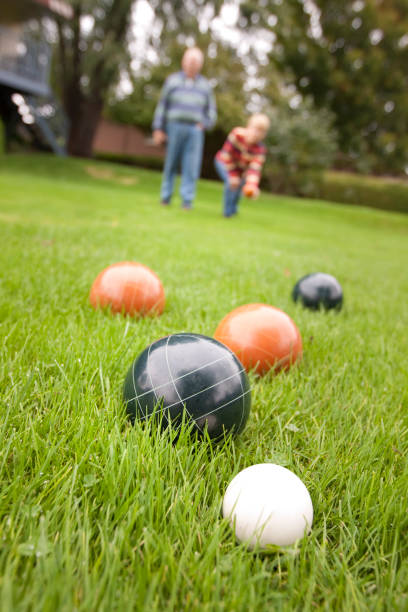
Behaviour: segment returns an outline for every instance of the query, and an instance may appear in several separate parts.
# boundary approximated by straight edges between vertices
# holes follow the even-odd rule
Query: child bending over
[[[263,114],[254,114],[249,119],[246,127],[236,127],[230,132],[223,146],[217,153],[215,157],[215,167],[224,184],[224,202],[223,213],[226,218],[237,214],[237,208],[242,190],[247,197],[255,199],[259,194],[259,183],[266,154],[266,148],[261,142],[265,137],[270,126],[269,118]]]

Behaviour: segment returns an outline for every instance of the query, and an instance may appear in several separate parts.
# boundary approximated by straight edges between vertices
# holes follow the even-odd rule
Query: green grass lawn
[[[13,156],[0,159],[1,302],[0,557],[0,609],[5,610],[77,611],[148,610],[252,611],[289,610],[408,610],[407,336],[408,324],[408,217],[361,208],[264,195],[255,203],[242,203],[240,217],[228,220],[221,218],[221,184],[201,181],[195,210],[189,214],[180,209],[178,196],[170,209],[158,207],[160,174],[105,164],[40,156]],[[287,373],[251,379],[253,404],[248,426],[238,438],[215,447],[203,442],[192,446],[186,432],[174,446],[166,435],[126,423],[120,391],[130,362],[152,341],[171,332],[188,331],[212,335],[220,319],[237,305],[264,301],[285,310],[298,324],[304,343],[304,360]],[[316,513],[312,533],[296,547],[255,555],[236,543],[219,510],[227,484],[243,467],[262,462],[278,463],[294,471],[309,488]],[[102,268],[120,260],[137,260],[154,269],[163,281],[167,298],[166,310],[160,318],[135,320],[93,311],[88,302],[89,286]],[[291,302],[291,289],[299,276],[318,270],[334,274],[344,287],[345,305],[340,314],[309,312]]]

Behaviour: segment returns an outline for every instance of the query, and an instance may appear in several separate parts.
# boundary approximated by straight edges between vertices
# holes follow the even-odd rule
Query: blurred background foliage
[[[408,0],[261,0],[252,2],[188,0],[183,1],[133,0],[73,0],[74,20],[58,27],[54,78],[64,95],[64,103],[73,124],[72,152],[80,152],[85,133],[90,134],[101,114],[116,121],[137,126],[149,133],[155,107],[166,75],[179,69],[185,46],[198,45],[206,55],[204,73],[213,85],[218,107],[218,124],[207,137],[204,167],[204,176],[212,176],[210,159],[232,127],[243,123],[252,111],[262,111],[270,114],[272,126],[267,143],[270,152],[264,182],[274,190],[307,195],[316,193],[325,169],[331,168],[354,172],[405,177],[408,171]],[[227,25],[219,28],[222,18]]]

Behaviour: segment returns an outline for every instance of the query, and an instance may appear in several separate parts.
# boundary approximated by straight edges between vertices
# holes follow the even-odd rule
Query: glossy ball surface
[[[262,375],[272,368],[276,371],[287,368],[297,360],[301,358],[302,352],[302,341],[298,328],[290,317],[282,310],[266,304],[256,303],[241,306],[232,311],[222,319],[215,332],[214,337],[227,346],[234,352],[247,370],[254,369],[257,373]]]
[[[242,542],[246,542],[250,549],[257,547],[264,548],[270,545],[283,546],[292,545],[310,531],[313,520],[313,507],[309,492],[301,480],[291,471],[281,466],[273,464],[257,464],[244,469],[232,480],[227,489],[223,501],[223,516],[228,519],[235,532],[237,539]]]
[[[161,422],[163,427],[167,426],[169,421],[175,424],[179,423],[185,416],[194,423],[198,431],[203,432],[206,428],[211,438],[219,438],[225,433],[232,432],[236,434],[242,431],[249,416],[251,401],[249,380],[241,363],[229,349],[212,338],[200,334],[178,333],[163,338],[153,343],[145,349],[133,363],[126,376],[123,394],[128,414],[133,422],[136,419],[143,420],[157,414],[163,417]]]
[[[114,264],[104,269],[97,277],[92,286],[89,297],[91,305],[95,308],[102,307],[109,307],[113,313],[120,313],[132,315],[158,315],[163,312],[165,304],[165,296],[162,284],[157,275],[148,267],[136,262],[125,261]]]
[[[295,302],[300,301],[305,307],[313,310],[317,310],[323,308],[327,310],[332,309],[340,310],[343,302],[343,294],[341,286],[335,277],[324,273],[314,273],[302,277],[296,284],[293,289],[292,296]]]

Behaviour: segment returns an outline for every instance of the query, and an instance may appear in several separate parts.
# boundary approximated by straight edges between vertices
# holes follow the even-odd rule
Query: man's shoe
[[[170,204],[170,202],[168,201],[163,200],[159,203],[163,206],[169,206]]]
[[[192,204],[189,202],[183,202],[182,207],[185,210],[191,210],[192,208]]]

